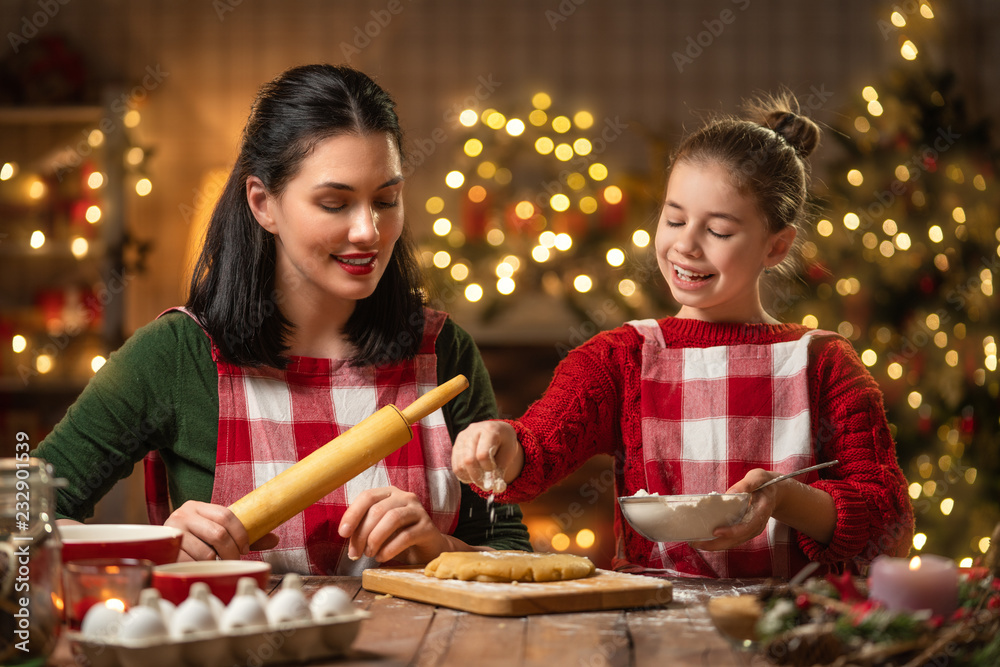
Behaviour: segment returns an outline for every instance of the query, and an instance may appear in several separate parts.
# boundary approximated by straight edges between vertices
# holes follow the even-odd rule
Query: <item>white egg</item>
[[[260,590],[255,580],[248,577],[243,577],[238,581],[237,592],[224,611],[220,619],[220,627],[223,632],[230,632],[237,630],[264,628],[268,627],[268,618],[264,607],[260,602],[255,591]]]
[[[141,605],[132,608],[126,615],[118,638],[124,640],[148,640],[161,639],[168,635],[168,630],[158,609]]]
[[[285,575],[280,590],[271,597],[266,608],[268,619],[272,626],[285,623],[307,620],[311,620],[312,616],[309,604],[302,590],[302,583],[301,576],[294,573]]]
[[[169,628],[172,637],[181,638],[190,634],[212,632],[218,630],[218,624],[209,602],[210,593],[207,585],[202,582],[197,582],[191,586],[189,597],[178,606],[172,617]]]
[[[351,599],[345,592],[336,586],[329,585],[323,587],[314,594],[310,602],[310,608],[314,621],[320,621],[330,617],[353,613],[354,609]]]
[[[99,603],[94,605],[87,611],[81,624],[81,633],[86,636],[103,639],[114,639],[120,631],[124,618],[124,612],[116,607],[110,607],[103,603]]]

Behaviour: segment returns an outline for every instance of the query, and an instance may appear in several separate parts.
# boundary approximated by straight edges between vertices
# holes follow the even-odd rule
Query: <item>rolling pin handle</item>
[[[408,425],[413,425],[422,419],[441,407],[469,386],[467,378],[463,375],[458,375],[417,398],[413,403],[400,411]]]

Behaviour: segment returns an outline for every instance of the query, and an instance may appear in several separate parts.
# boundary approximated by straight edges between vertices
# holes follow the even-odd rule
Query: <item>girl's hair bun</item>
[[[813,121],[790,110],[778,109],[767,110],[762,124],[774,131],[792,146],[800,157],[804,158],[810,155],[819,144],[820,134],[819,128]]]

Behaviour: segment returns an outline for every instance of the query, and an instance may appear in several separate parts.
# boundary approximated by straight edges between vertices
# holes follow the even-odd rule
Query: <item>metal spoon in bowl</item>
[[[828,467],[839,464],[839,459],[826,462],[781,475],[766,482],[757,487],[754,491],[758,491],[768,486],[788,478],[812,471]]]

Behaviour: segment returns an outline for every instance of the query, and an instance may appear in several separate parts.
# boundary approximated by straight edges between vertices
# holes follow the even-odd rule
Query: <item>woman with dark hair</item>
[[[185,308],[172,309],[136,332],[97,374],[68,413],[36,451],[70,484],[59,492],[58,512],[78,521],[92,514],[94,502],[146,456],[146,498],[151,520],[183,530],[182,559],[251,558],[269,560],[277,571],[346,575],[383,562],[426,563],[441,552],[493,548],[531,549],[517,506],[500,506],[492,510],[450,471],[451,442],[469,423],[496,417],[497,409],[487,373],[472,339],[443,313],[425,308],[417,264],[403,218],[402,137],[392,98],[366,75],[346,67],[311,65],[291,69],[262,87],[244,130],[239,155],[212,215]],[[250,546],[245,529],[226,507],[388,403],[405,406],[432,387],[461,373],[470,379],[470,388],[415,426],[413,441]]]

